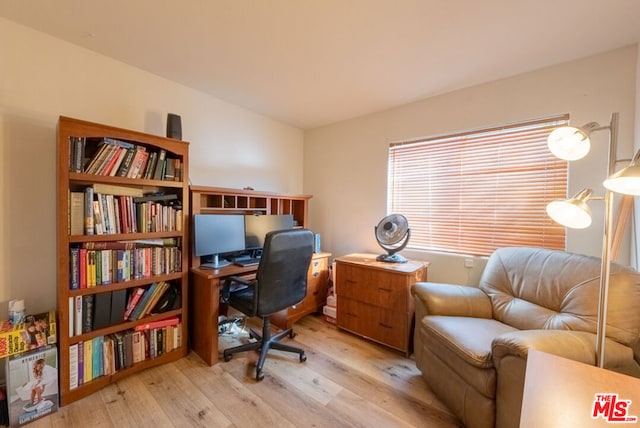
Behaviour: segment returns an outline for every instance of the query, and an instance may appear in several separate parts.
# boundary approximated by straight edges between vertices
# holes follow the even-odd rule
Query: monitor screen
[[[261,249],[264,245],[264,238],[268,232],[276,230],[290,229],[294,227],[293,215],[249,215],[245,216],[245,247],[248,249]]]
[[[205,256],[214,256],[214,259],[218,259],[217,255],[245,250],[245,239],[244,216],[240,215],[216,214],[196,214],[194,218],[194,255],[202,257]],[[217,265],[213,267],[221,267]]]

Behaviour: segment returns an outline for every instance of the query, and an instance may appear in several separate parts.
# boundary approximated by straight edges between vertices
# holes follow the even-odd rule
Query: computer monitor
[[[294,223],[293,216],[289,214],[285,215],[249,215],[245,216],[245,248],[255,250],[262,249],[264,245],[264,240],[267,233],[271,231],[278,230],[290,229],[294,227]]]
[[[196,214],[194,217],[194,255],[201,257],[211,259],[211,262],[201,263],[201,267],[215,269],[229,265],[231,263],[220,259],[220,254],[242,251],[245,249],[245,238],[244,215],[218,214]]]

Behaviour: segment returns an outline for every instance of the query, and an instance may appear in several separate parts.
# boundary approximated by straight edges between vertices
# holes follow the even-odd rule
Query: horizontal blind
[[[389,148],[388,191],[388,211],[405,215],[411,228],[411,238],[407,248],[448,252],[473,255],[490,255],[496,248],[508,246],[526,246],[565,250],[565,228],[553,222],[546,214],[545,207],[551,200],[567,198],[567,162],[554,157],[548,149],[546,141],[551,130],[568,122],[568,115],[500,127],[416,141],[391,144]]]

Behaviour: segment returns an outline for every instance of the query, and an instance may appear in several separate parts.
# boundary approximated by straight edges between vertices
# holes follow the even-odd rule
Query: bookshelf
[[[57,310],[58,314],[60,405],[64,406],[95,392],[107,385],[146,368],[182,358],[187,354],[189,235],[188,143],[172,139],[61,116],[58,121],[57,164]],[[126,306],[135,294],[141,295],[138,309],[125,319]],[[147,308],[143,312],[144,295],[158,289],[157,293],[146,301]],[[92,353],[89,362],[84,352]]]

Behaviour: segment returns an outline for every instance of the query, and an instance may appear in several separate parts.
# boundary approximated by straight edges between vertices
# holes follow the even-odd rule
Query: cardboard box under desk
[[[27,315],[24,322],[14,326],[8,321],[2,321],[0,328],[0,358],[40,348],[57,342],[56,319],[56,312],[52,310],[43,314]]]

